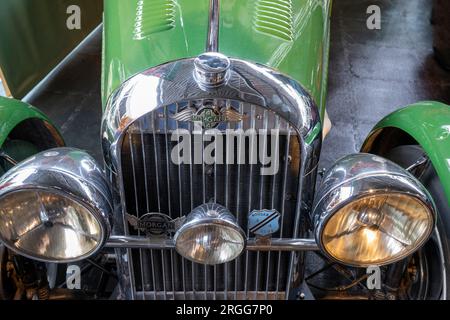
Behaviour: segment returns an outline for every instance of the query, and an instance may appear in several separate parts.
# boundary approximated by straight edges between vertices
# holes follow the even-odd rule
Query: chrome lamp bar
[[[255,239],[249,239],[246,244],[246,250],[251,251],[315,251],[320,250],[314,239],[274,239],[266,242],[264,241],[258,241]],[[145,249],[168,249],[166,250],[175,249],[175,242],[171,239],[151,239],[139,236],[111,236],[107,242],[105,247],[114,248]]]

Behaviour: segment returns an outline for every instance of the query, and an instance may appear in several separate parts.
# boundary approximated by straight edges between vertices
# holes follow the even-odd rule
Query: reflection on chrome
[[[384,265],[400,260],[409,255],[422,246],[429,237],[434,227],[435,219],[435,210],[432,201],[424,187],[411,175],[405,170],[385,159],[370,154],[358,154],[345,157],[336,163],[325,176],[319,190],[314,212],[316,240],[327,255],[332,259],[345,264],[356,266]]]
[[[104,244],[110,233],[110,217],[112,209],[110,188],[101,171],[93,159],[82,151],[66,148],[59,148],[38,154],[16,166],[1,178],[0,183],[2,187],[0,191],[0,238],[9,248],[18,252],[22,255],[38,260],[52,262],[66,262],[80,260],[90,256],[99,250]]]
[[[402,256],[413,244],[423,242],[422,238],[427,237],[432,226],[429,222],[429,212],[423,203],[413,198],[398,194],[367,197],[349,204],[342,209],[329,220],[323,231],[322,240],[324,246],[329,254],[338,259],[342,257],[349,261],[359,261],[364,264],[377,264],[384,261],[392,260],[392,257]],[[369,211],[371,216],[363,215]]]
[[[202,205],[196,208],[188,215],[184,224],[177,232],[174,239],[176,248],[179,253],[186,258],[195,262],[213,265],[220,264],[233,260],[242,253],[245,246],[245,236],[243,231],[237,224],[235,217],[224,207],[214,203]]]

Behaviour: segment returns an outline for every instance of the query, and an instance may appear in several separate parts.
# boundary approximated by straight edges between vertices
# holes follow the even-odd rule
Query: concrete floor
[[[370,130],[381,118],[403,106],[423,100],[436,100],[450,104],[450,74],[439,67],[433,56],[433,31],[430,22],[432,0],[385,0],[381,1],[365,0],[337,0],[334,4],[331,29],[331,44],[327,109],[334,127],[324,142],[322,157],[322,165],[326,167],[338,158],[352,152],[357,152]],[[382,20],[381,30],[368,30],[366,26],[366,9],[371,3],[381,6]]]
[[[68,146],[86,150],[99,161],[103,161],[100,139],[100,129],[102,112],[101,97],[101,48],[102,37],[100,29],[75,53],[70,60],[65,63],[51,79],[48,84],[30,97],[27,102],[38,108],[46,114],[60,130]]]
[[[432,43],[433,33],[430,18],[432,0],[334,0],[332,23],[328,97],[327,109],[334,126],[324,143],[321,161],[321,167],[327,167],[338,158],[346,154],[358,151],[364,139],[376,122],[386,115],[400,107],[423,100],[436,100],[450,104],[450,74],[439,67],[433,57]],[[101,153],[99,132],[101,113],[100,84],[101,60],[101,34],[99,31],[58,74],[44,90],[29,101],[47,114],[61,130],[69,146],[86,149],[100,161]],[[382,12],[382,21],[381,30],[368,30],[366,26],[366,8],[373,4],[380,5]]]

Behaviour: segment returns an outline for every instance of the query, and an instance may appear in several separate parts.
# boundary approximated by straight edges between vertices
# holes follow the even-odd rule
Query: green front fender
[[[396,146],[408,144],[419,144],[427,154],[436,170],[444,189],[447,198],[450,206],[450,106],[442,103],[429,101],[417,103],[399,110],[387,116],[377,124],[364,143],[361,150],[363,152],[374,153],[383,156],[390,150]]]
[[[37,109],[26,103],[13,99],[0,97],[0,148],[2,147],[7,139],[13,135],[13,138],[29,142],[35,145],[40,149],[63,146],[64,142],[59,132],[45,115]]]

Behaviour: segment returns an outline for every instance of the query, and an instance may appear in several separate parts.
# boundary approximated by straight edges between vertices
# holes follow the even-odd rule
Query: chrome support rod
[[[248,239],[246,246],[246,250],[251,251],[317,251],[319,248],[314,239],[275,239],[265,242],[260,242],[255,239]],[[144,237],[134,236],[111,236],[105,246],[109,248],[118,248],[141,249],[154,249],[167,250],[174,249],[175,245],[172,239],[149,239]]]
[[[19,163],[5,152],[6,151],[0,150],[0,158],[2,158],[6,161],[13,166],[17,165]]]
[[[135,236],[111,236],[107,241],[105,247],[112,248],[118,248],[141,249],[139,248],[158,250],[168,250],[176,248],[174,242],[172,239],[155,239],[151,240],[151,239],[145,237]]]
[[[210,0],[209,16],[208,27],[208,33],[207,37],[206,52],[218,52],[219,40],[219,17],[220,7],[219,0]]]

